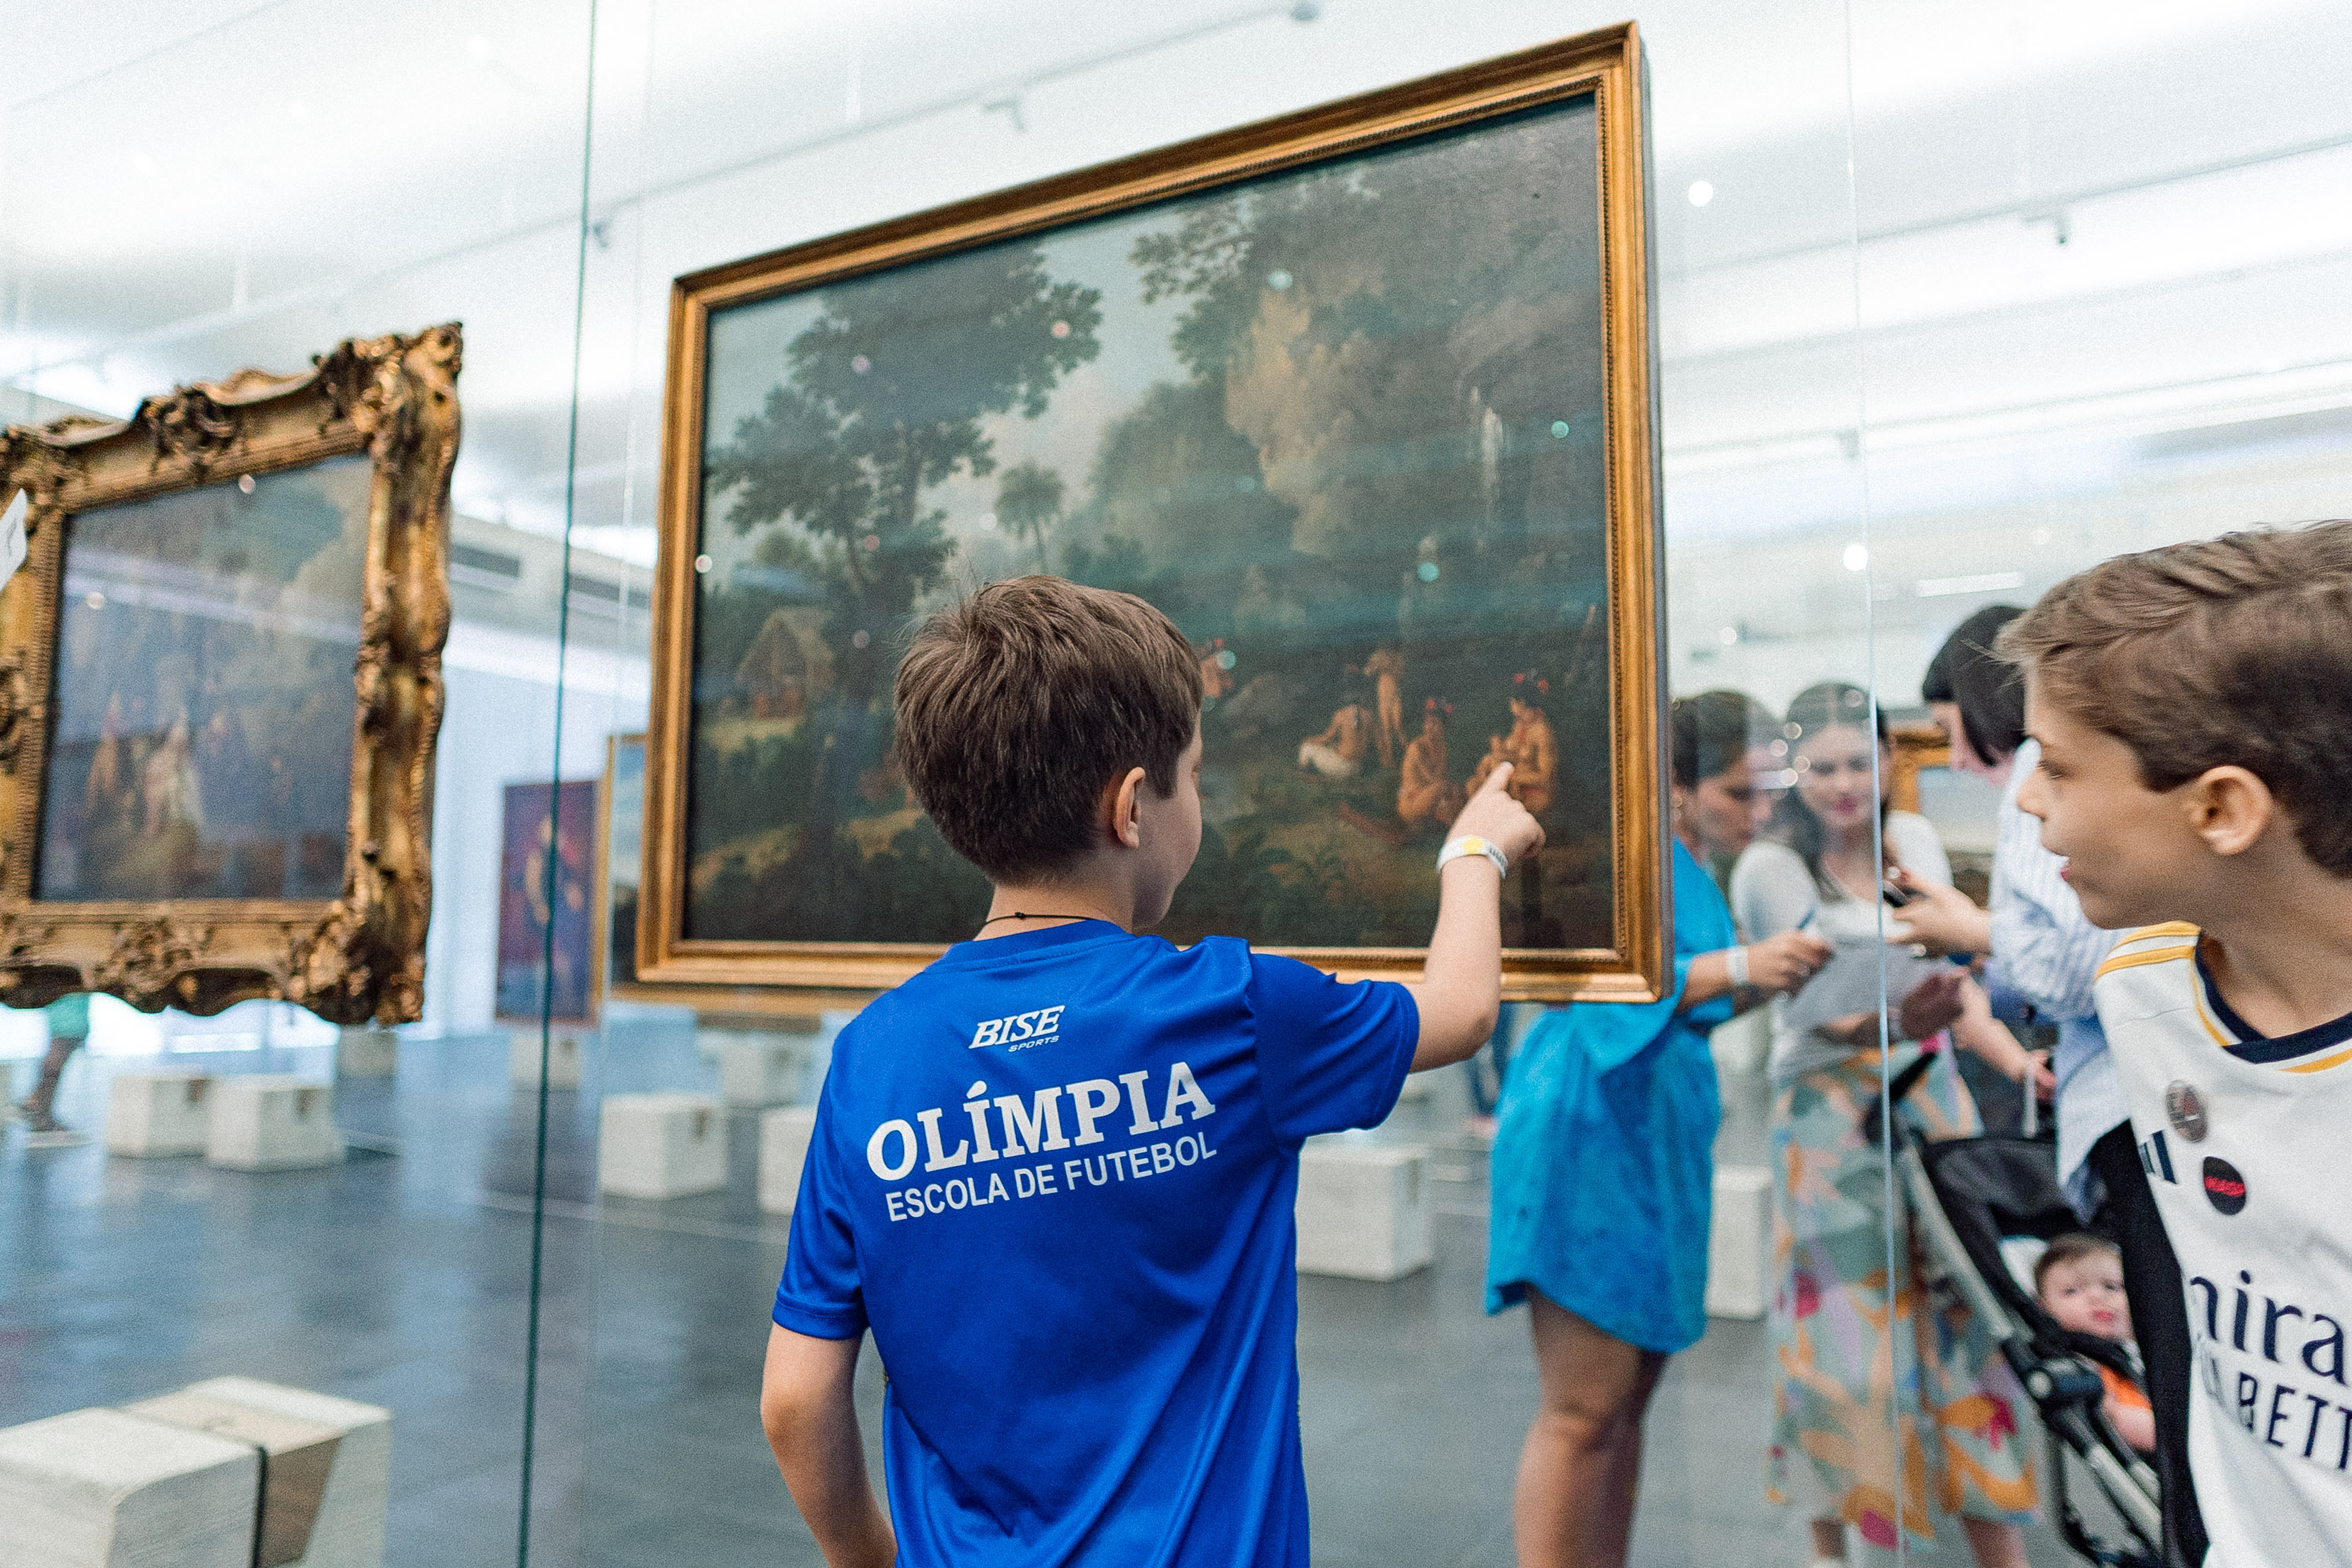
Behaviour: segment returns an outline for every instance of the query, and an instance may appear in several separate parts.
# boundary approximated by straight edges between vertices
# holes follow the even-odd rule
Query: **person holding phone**
[[[1937,1139],[1978,1132],[1977,1112],[1945,1047],[1955,1033],[2019,1079],[2042,1069],[1991,1016],[1982,990],[1956,965],[1884,944],[1891,874],[1948,887],[1949,863],[1931,825],[1915,814],[1887,810],[1882,786],[1893,763],[1883,721],[1861,688],[1824,682],[1793,700],[1782,729],[1794,777],[1769,833],[1742,855],[1732,875],[1732,910],[1751,941],[1805,928],[1832,942],[1835,955],[1799,994],[1773,1003],[1774,1258],[1780,1273],[1770,1313],[1779,1376],[1769,1448],[1772,1497],[1808,1507],[1818,1563],[1843,1563],[1849,1522],[1871,1546],[1928,1551],[1954,1517],[1981,1568],[2024,1563],[2021,1527],[2039,1501],[2031,1454],[2016,1436],[2025,1401],[1986,1332],[1964,1315],[1930,1307],[1906,1214],[1888,1211],[1887,1143],[1874,1116],[1883,1085],[1931,1052],[1937,1058],[1897,1110]],[[1906,1486],[1900,1506],[1885,1479],[1924,1459],[1923,1485]]]

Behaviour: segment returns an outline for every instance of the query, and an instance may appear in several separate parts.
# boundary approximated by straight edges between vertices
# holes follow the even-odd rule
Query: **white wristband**
[[[1751,984],[1748,949],[1743,945],[1725,950],[1726,966],[1730,982],[1736,988]]]
[[[1473,836],[1452,839],[1439,852],[1435,863],[1440,871],[1451,860],[1473,855],[1483,855],[1494,865],[1499,875],[1507,878],[1509,868],[1508,857],[1498,847],[1482,837]]]

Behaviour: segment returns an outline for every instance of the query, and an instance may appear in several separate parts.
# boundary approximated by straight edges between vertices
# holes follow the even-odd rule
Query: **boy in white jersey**
[[[2030,667],[2027,721],[2042,759],[2020,795],[2095,923],[2131,931],[2099,971],[2096,1004],[2126,1089],[2142,1162],[2180,1264],[2194,1348],[2189,1459],[2210,1542],[2207,1568],[2352,1563],[2352,1400],[2345,1328],[2352,1320],[2352,1205],[2347,1205],[2343,1154],[2352,1121],[2352,521],[2244,533],[2114,559],[2060,585],[2003,637],[2003,653]]]

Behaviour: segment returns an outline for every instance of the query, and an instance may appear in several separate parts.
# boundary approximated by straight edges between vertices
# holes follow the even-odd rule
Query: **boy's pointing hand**
[[[1448,833],[1449,839],[1468,837],[1482,837],[1500,847],[1514,864],[1539,849],[1546,840],[1542,826],[1522,804],[1507,792],[1514,766],[1507,762],[1496,766],[1475,793],[1471,795]]]

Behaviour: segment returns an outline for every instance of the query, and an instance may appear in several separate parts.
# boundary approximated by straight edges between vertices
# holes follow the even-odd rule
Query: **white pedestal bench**
[[[547,1048],[548,1085],[551,1089],[578,1089],[582,1076],[582,1042],[578,1031],[558,1027],[551,1032]],[[541,1034],[536,1026],[513,1028],[509,1033],[509,1078],[515,1087],[538,1088],[541,1057]]]
[[[661,1200],[720,1190],[726,1184],[727,1126],[724,1107],[716,1097],[688,1093],[667,1092],[607,1096],[601,1108],[598,1166],[600,1192],[614,1195]]]
[[[760,1119],[758,1201],[762,1211],[778,1214],[793,1213],[813,1132],[817,1108],[811,1106],[787,1106],[764,1112]]]
[[[265,1451],[268,1460],[262,1481],[257,1568],[382,1568],[385,1547],[392,1435],[392,1413],[381,1407],[247,1377],[208,1379],[174,1393],[123,1407],[126,1414],[227,1437]]]
[[[389,1078],[396,1076],[399,1040],[392,1029],[370,1027],[345,1027],[339,1031],[335,1060],[338,1078]]]
[[[26,1568],[251,1568],[261,1460],[252,1445],[109,1409],[85,1409],[0,1431],[0,1563]]]
[[[103,1142],[108,1153],[141,1157],[162,1157],[200,1154],[205,1151],[211,1105],[212,1078],[192,1070],[116,1074],[110,1082]]]
[[[1767,1310],[1769,1240],[1770,1172],[1766,1168],[1733,1166],[1717,1169],[1714,1176],[1705,1309],[1710,1316],[1752,1320],[1763,1317]]]
[[[343,1157],[343,1144],[333,1124],[333,1086],[288,1076],[253,1075],[215,1078],[208,1097],[212,1103],[205,1151],[209,1165],[248,1171],[268,1171],[311,1167],[339,1163]]]
[[[1394,1280],[1429,1265],[1434,1254],[1426,1152],[1419,1146],[1362,1143],[1337,1139],[1310,1140],[1301,1150],[1297,1208],[1297,1267],[1303,1272],[1375,1280]]]

